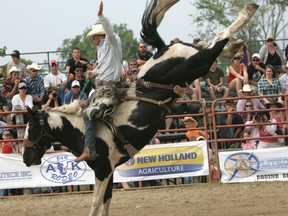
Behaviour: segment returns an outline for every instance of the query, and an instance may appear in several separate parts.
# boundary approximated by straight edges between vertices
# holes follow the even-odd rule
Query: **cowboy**
[[[91,30],[87,35],[87,37],[93,36],[93,43],[97,46],[98,63],[96,67],[93,71],[87,71],[89,79],[94,77],[92,76],[96,76],[96,84],[97,90],[93,94],[88,101],[89,107],[84,110],[83,116],[86,128],[86,132],[85,139],[86,146],[83,152],[75,161],[78,162],[85,160],[94,160],[96,157],[96,122],[95,115],[99,114],[99,107],[103,107],[108,106],[103,104],[95,105],[94,102],[98,100],[93,100],[97,94],[98,91],[107,90],[111,90],[119,79],[121,74],[122,67],[121,63],[122,59],[122,52],[121,41],[119,37],[115,34],[112,26],[106,17],[103,16],[103,2],[101,1],[98,12],[98,17],[101,24],[94,25]]]

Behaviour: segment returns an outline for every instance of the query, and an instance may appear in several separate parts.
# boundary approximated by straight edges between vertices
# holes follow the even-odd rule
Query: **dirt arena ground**
[[[110,211],[110,215],[115,216],[179,216],[208,216],[206,215],[215,216],[238,216],[242,215],[249,216],[279,216],[288,215],[288,186],[287,182],[275,182],[271,183],[252,183],[230,184],[197,184],[190,186],[151,189],[125,190],[114,190]],[[77,216],[88,215],[92,198],[92,193],[86,194],[74,194],[50,196],[36,196],[0,199],[0,209],[1,215],[10,216],[52,216]]]

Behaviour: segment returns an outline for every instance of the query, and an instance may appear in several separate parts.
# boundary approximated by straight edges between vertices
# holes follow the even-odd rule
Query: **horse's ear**
[[[27,112],[28,110],[28,114],[31,118],[35,118],[37,114],[37,111],[33,111],[29,106],[26,106]]]

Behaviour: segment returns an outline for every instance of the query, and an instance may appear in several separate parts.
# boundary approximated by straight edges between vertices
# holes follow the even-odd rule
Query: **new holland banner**
[[[219,153],[220,164],[220,168],[222,176],[220,181],[224,183],[247,182],[252,182],[275,181],[288,181],[288,147],[282,147],[280,148],[271,148],[267,149],[251,150],[227,152],[223,152]]]
[[[117,168],[114,174],[114,182],[137,181],[157,179],[163,179],[183,177],[194,176],[198,176],[209,175],[207,148],[205,141],[199,141],[195,142],[191,142],[168,144],[152,145],[148,145],[142,150],[127,162],[123,164]]]
[[[193,142],[169,144],[152,145],[148,145],[126,163],[118,167],[114,174],[114,182],[122,182],[171,178],[177,178],[179,177],[209,175],[206,144],[203,140],[198,142]],[[95,184],[94,172],[89,168],[85,162],[78,163],[74,162],[75,158],[71,153],[61,152],[59,153],[45,154],[40,165],[28,167],[23,163],[23,159],[21,155],[11,154],[0,154],[0,189],[11,188],[46,187],[51,186],[84,185]]]

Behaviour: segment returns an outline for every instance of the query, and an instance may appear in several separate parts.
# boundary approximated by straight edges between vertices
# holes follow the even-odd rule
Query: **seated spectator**
[[[224,75],[223,71],[219,68],[217,66],[217,60],[216,60],[211,67],[209,71],[203,78],[205,79],[207,87],[207,91],[208,91],[213,101],[217,99],[216,94],[217,93],[223,95],[223,98],[227,98],[229,95],[229,88],[224,83]],[[220,109],[221,106],[217,105],[215,109]]]
[[[257,148],[257,143],[255,141],[251,140],[243,140],[245,141],[241,143],[241,146],[243,150],[252,150]],[[246,138],[251,138],[250,134],[251,136],[251,134],[250,130],[244,130],[242,134],[243,134],[243,138],[245,139]]]
[[[245,98],[252,95],[252,89],[249,84],[245,84],[242,89],[242,91],[243,99],[241,99],[237,102],[237,106],[236,108],[238,112],[244,111],[245,110],[245,106],[247,99]],[[253,110],[263,109],[265,108],[263,104],[262,104],[258,98],[251,98],[253,99],[248,99],[252,102],[253,106]]]
[[[70,79],[67,84],[66,87],[68,90],[71,90],[71,85],[74,80],[78,81],[80,84],[80,89],[83,93],[83,91],[87,94],[85,95],[89,95],[90,92],[92,88],[95,88],[94,82],[87,78],[86,80],[83,74],[84,68],[80,63],[75,63],[74,65],[70,67],[70,72],[74,74],[74,78]]]
[[[249,112],[245,113],[240,113],[240,115],[244,123],[247,121],[251,121],[255,115],[255,112]],[[253,105],[252,101],[248,99],[247,101],[246,99],[244,111],[253,111]]]
[[[229,67],[229,74],[228,78],[229,88],[231,90],[235,90],[239,98],[240,96],[241,98],[241,93],[239,92],[244,84],[248,84],[248,76],[246,64],[240,63],[241,59],[241,55],[238,53],[233,57],[232,62],[232,63]]]
[[[14,95],[12,99],[12,111],[26,110],[27,105],[30,109],[33,109],[33,99],[31,95],[27,94],[26,95],[27,87],[27,86],[25,82],[20,82],[18,85],[19,94]],[[27,123],[29,121],[29,117],[27,113],[23,113],[24,121],[24,123]],[[13,121],[15,125],[16,123],[15,115],[12,115],[12,121]]]
[[[252,87],[254,95],[255,94],[257,94],[257,90],[258,82],[261,78],[262,76],[265,72],[265,64],[261,62],[260,61],[260,56],[258,53],[254,53],[252,56],[252,63],[248,65],[247,70],[248,74],[248,78],[250,86]]]
[[[44,96],[42,100],[42,104],[41,108],[44,109],[58,107],[62,105],[62,101],[58,94],[58,89],[54,86],[50,86],[47,91],[47,92]]]
[[[258,93],[260,96],[269,95],[281,95],[282,93],[282,89],[281,84],[278,78],[276,78],[276,75],[274,67],[271,65],[267,65],[265,69],[264,77],[259,80],[258,85]],[[264,103],[266,104],[270,103],[270,100],[267,98],[263,98]],[[282,100],[280,96],[278,99],[278,100],[281,104],[282,102]]]
[[[190,141],[198,141],[197,138],[201,136],[204,137],[207,141],[207,136],[204,131],[197,129],[198,123],[194,118],[190,117],[185,117],[182,121],[184,124],[186,128],[191,129],[186,132],[186,136],[189,140]]]
[[[288,61],[287,59],[286,68],[286,73],[282,75],[279,79],[280,82],[282,87],[282,90],[284,94],[288,94]]]
[[[48,87],[53,86],[58,89],[58,94],[62,101],[64,100],[64,96],[67,82],[67,76],[62,73],[58,71],[58,62],[55,60],[51,60],[50,63],[50,73],[44,77],[44,86],[47,92]]]
[[[0,121],[2,121],[6,123],[8,124],[6,125],[11,125],[11,116],[8,114],[2,114],[3,112],[7,112],[9,111],[8,108],[7,98],[4,95],[3,97],[3,92],[4,88],[2,84],[0,84]]]
[[[285,73],[285,64],[283,56],[285,56],[284,55],[281,49],[278,45],[274,40],[274,37],[271,35],[267,35],[266,40],[266,44],[263,45],[260,49],[259,53],[261,61],[266,65],[272,65],[275,69],[275,77],[278,77]]]
[[[86,58],[82,58],[81,55],[80,49],[77,47],[73,47],[72,52],[72,58],[67,60],[65,67],[66,70],[68,74],[68,80],[69,80],[73,79],[75,75],[73,70],[71,70],[69,69],[77,63],[79,64],[80,63],[83,67],[83,73],[86,72],[87,69],[92,70],[93,70],[93,65],[89,63],[89,62]]]
[[[227,139],[234,138],[240,138],[241,132],[243,128],[241,127],[230,127],[230,125],[244,124],[243,123],[243,121],[241,117],[238,113],[233,113],[229,114],[224,114],[220,115],[219,119],[220,125],[227,125],[227,128],[221,128],[218,132],[218,138],[223,138]],[[235,106],[233,102],[234,101],[226,101],[225,103],[225,107],[227,111],[227,112],[231,112],[235,111]],[[227,147],[229,148],[234,142],[233,141],[227,143]]]
[[[10,68],[9,73],[9,78],[8,78],[5,80],[3,85],[4,89],[3,96],[5,96],[7,98],[7,102],[9,111],[13,110],[12,109],[12,105],[11,101],[14,95],[17,94],[18,94],[18,84],[20,83],[19,74],[20,69],[14,66]]]
[[[153,52],[152,54],[151,52],[147,50],[147,44],[146,44],[143,42],[141,42],[138,47],[138,52],[136,54],[136,58],[139,70],[140,70],[145,63],[153,56]]]
[[[27,89],[27,93],[31,95],[33,98],[33,104],[35,108],[41,109],[41,102],[43,97],[45,93],[44,82],[42,78],[38,75],[38,71],[42,68],[36,63],[32,63],[32,64],[27,66],[27,70],[31,73],[30,74],[26,79]]]
[[[68,104],[72,103],[75,99],[83,100],[86,100],[87,98],[87,96],[85,92],[81,91],[80,90],[80,83],[76,80],[75,79],[72,83],[71,88],[71,90],[66,93],[64,97],[64,104]]]
[[[9,62],[7,65],[7,70],[5,71],[9,72],[12,67],[15,67],[19,69],[19,78],[22,79],[26,78],[26,69],[25,64],[21,63],[20,60],[20,52],[17,50],[13,50],[11,54],[12,62]],[[8,72],[7,75],[7,79],[8,79],[10,74]]]

